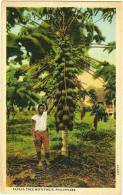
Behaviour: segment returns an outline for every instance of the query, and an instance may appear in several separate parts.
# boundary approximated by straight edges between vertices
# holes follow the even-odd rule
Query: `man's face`
[[[42,105],[43,106],[39,106],[38,111],[39,114],[41,115],[44,111],[44,106]]]

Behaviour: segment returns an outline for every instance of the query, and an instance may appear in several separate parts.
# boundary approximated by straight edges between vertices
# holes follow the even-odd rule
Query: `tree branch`
[[[35,88],[39,87],[39,85],[40,85],[47,81],[51,76],[52,75],[49,75],[47,76],[43,79],[37,83],[32,86],[33,89],[37,89]]]
[[[49,65],[45,65],[35,73],[32,78],[34,79],[42,73],[42,71],[47,70],[47,67],[49,67]]]
[[[98,45],[91,45],[86,47],[89,48],[111,48],[113,47],[108,45],[104,45],[102,44],[103,45],[100,44]]]

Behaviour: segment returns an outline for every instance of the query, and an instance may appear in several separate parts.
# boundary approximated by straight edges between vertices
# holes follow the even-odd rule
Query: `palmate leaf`
[[[32,93],[30,95],[32,100],[36,100],[34,101],[37,102],[40,100],[40,96],[34,92],[30,92]]]
[[[12,26],[13,28],[16,24],[21,23],[25,24],[26,22],[24,15],[24,10],[25,12],[26,8],[18,8],[11,7],[7,8],[7,29],[10,30]]]
[[[51,48],[54,52],[54,53],[58,54],[58,50],[56,46],[55,41],[54,42],[51,38],[50,40],[50,37],[47,36],[43,34],[42,35],[39,31],[39,33],[35,32],[31,34],[33,35],[32,36],[36,37],[40,42],[42,45],[41,46],[46,49],[47,47],[48,52]]]
[[[54,54],[57,54],[57,49],[55,45],[55,42],[51,40],[49,36],[48,38],[47,32],[46,35],[42,33],[42,29],[38,28],[34,29],[35,28],[31,29],[33,28],[29,29],[31,28],[28,29],[29,32],[30,33],[25,35],[25,32],[24,34],[20,34],[20,36],[19,40],[26,49],[28,51],[32,54],[32,59],[31,61],[32,63],[37,62],[41,59],[47,54],[49,54],[50,51],[53,51]]]
[[[7,101],[9,106],[8,109],[10,110],[11,106],[13,109],[12,111],[14,112],[14,108],[15,104],[18,108],[24,108],[30,105],[30,106],[34,106],[40,99],[40,96],[37,94],[36,94],[34,90],[32,92],[32,83],[33,85],[32,79],[31,81],[29,76],[25,73],[23,80],[24,81],[20,81],[19,76],[21,76],[18,72],[20,73],[20,68],[15,68],[10,66],[8,71],[7,72]]]
[[[101,35],[96,34],[95,36],[94,34],[93,40],[97,41],[95,42],[99,44],[103,41],[105,41],[105,37]]]
[[[104,62],[100,63],[100,64],[97,69],[95,73],[94,78],[102,77],[105,81],[107,81],[111,75],[113,78],[115,76],[115,72],[116,70],[114,65],[110,64],[107,62]]]
[[[96,25],[93,26],[93,27],[95,31],[98,35],[102,35],[102,33],[98,26]]]
[[[108,42],[106,49],[105,47],[104,51],[108,51],[108,53],[110,53],[114,50],[116,49],[116,42],[110,42],[109,44]]]
[[[72,24],[69,29],[68,33],[71,35],[71,39],[75,46],[77,43],[77,45],[81,43],[82,44],[85,46],[88,46],[94,41],[98,43],[101,43],[101,41],[105,41],[105,37],[102,34],[102,33],[98,27],[98,26],[95,25],[91,22],[87,20],[78,20],[76,19]]]
[[[55,44],[55,40],[54,42],[50,37],[49,38],[48,31],[44,31],[44,29],[38,27],[34,28],[34,27],[27,26],[27,28],[22,27],[22,28],[19,34],[17,35],[10,33],[8,35],[7,43],[8,49],[8,53],[7,51],[8,57],[8,58],[14,55],[21,56],[23,53],[21,49],[21,46],[23,46],[29,54],[30,51],[31,55],[31,62],[29,63],[34,63],[40,61],[38,60],[42,59],[47,53],[48,55],[51,50],[55,55],[58,55],[58,50]]]
[[[114,65],[110,64],[107,62],[103,62],[103,64],[102,62],[95,73],[95,78],[103,77],[101,78],[103,78],[105,82],[104,87],[105,92],[106,90],[106,101],[109,102],[110,102],[115,99],[116,87],[116,67]]]
[[[24,45],[26,49],[27,48],[31,53],[32,50],[36,50],[36,48],[38,52],[43,53],[44,53],[44,52],[43,48],[42,48],[40,43],[38,39],[34,37],[33,37],[30,35],[22,35],[19,39],[19,40],[23,45],[23,47]]]
[[[16,46],[18,42],[17,35],[13,34],[14,33],[9,33],[7,36],[7,45],[8,47],[15,46]]]
[[[21,64],[21,60],[23,59],[23,53],[20,49],[20,46],[18,40],[18,36],[12,33],[9,33],[7,36],[7,60],[11,57],[16,56],[16,57],[15,61],[19,61]]]
[[[21,107],[25,107],[29,105],[35,105],[40,99],[40,97],[33,92],[30,91],[26,89],[26,91],[23,87],[19,87],[21,88],[17,89],[13,97],[14,99],[14,103],[20,107],[21,105]]]
[[[116,8],[94,8],[94,14],[97,15],[100,11],[101,17],[102,15],[103,20],[106,20],[111,23],[114,16],[115,16],[116,12]]]

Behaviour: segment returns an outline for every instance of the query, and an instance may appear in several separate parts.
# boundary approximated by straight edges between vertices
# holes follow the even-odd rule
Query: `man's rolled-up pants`
[[[41,131],[38,130],[34,131],[34,133],[35,138],[34,142],[37,154],[39,152],[41,152],[41,147],[43,143],[44,146],[45,154],[48,154],[49,152],[49,140],[48,131],[47,130],[45,131]]]

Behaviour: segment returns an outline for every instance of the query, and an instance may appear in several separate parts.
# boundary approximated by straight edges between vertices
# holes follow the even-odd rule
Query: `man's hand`
[[[34,134],[35,126],[35,120],[32,120],[32,135],[34,140],[35,138],[35,132]]]

